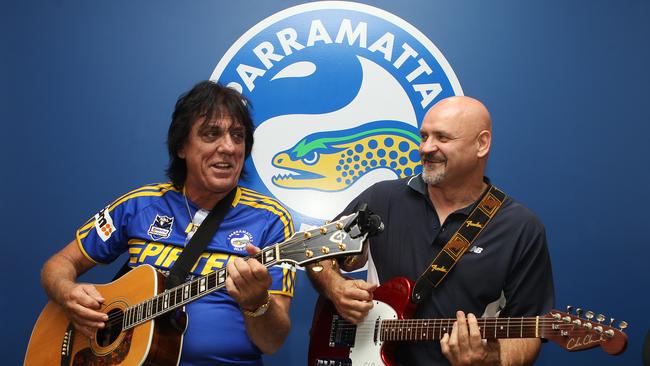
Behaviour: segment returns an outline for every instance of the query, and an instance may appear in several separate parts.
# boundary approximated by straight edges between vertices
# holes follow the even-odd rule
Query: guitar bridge
[[[338,315],[333,315],[330,328],[329,345],[331,347],[345,347],[349,348],[354,346],[356,333],[356,326]]]
[[[73,342],[74,341],[75,331],[74,327],[72,323],[70,323],[64,334],[61,349],[61,365],[64,366],[70,365],[70,353]]]

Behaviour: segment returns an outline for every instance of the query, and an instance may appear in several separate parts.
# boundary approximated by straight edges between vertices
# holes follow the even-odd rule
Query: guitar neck
[[[408,341],[431,340],[439,340],[447,333],[451,333],[453,325],[456,319],[416,319],[382,320],[378,328],[379,336],[380,341]],[[482,318],[478,319],[478,324],[482,339],[517,338],[537,338],[544,337],[546,332],[551,329],[551,325],[542,317],[532,317],[494,318]]]
[[[145,301],[127,308],[124,312],[123,325],[124,330],[134,327],[187,304],[224,287],[228,275],[225,267],[208,274],[201,276],[171,289],[165,291]],[[267,267],[274,265],[280,262],[280,246],[286,242],[267,247],[255,255],[246,259],[254,258]]]
[[[299,265],[303,265],[330,257],[360,253],[366,236],[357,225],[351,226],[359,215],[355,213],[323,226],[302,232],[294,233],[292,237],[283,242],[265,248],[255,255],[244,259],[254,258],[268,268],[281,262],[289,262]],[[210,273],[196,278],[190,281],[163,292],[154,297],[125,309],[122,326],[124,330],[134,327],[182,306],[224,287],[228,275],[225,267]]]

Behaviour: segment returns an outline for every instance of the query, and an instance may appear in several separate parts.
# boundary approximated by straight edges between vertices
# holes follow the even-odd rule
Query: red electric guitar
[[[415,311],[415,305],[409,300],[413,283],[405,278],[399,277],[391,280],[374,290],[374,306],[363,322],[355,325],[345,320],[337,314],[333,304],[322,297],[317,302],[311,329],[308,359],[308,366],[326,366],[394,365],[392,352],[397,341],[429,341],[441,339],[444,334],[451,330],[455,319],[409,319]],[[585,312],[586,318],[554,310],[547,314],[534,317],[492,318],[482,318],[478,321],[483,339],[516,338],[544,338],[556,343],[568,351],[581,351],[599,346],[610,355],[618,355],[626,349],[627,337],[621,330],[600,323],[606,318],[599,314],[597,318],[598,322],[592,322],[593,312]],[[619,326],[623,329],[628,325],[622,321]]]
[[[227,276],[226,267],[168,290],[164,290],[164,277],[151,266],[143,265],[135,268],[114,282],[95,286],[106,300],[101,310],[109,316],[105,329],[100,329],[92,339],[78,333],[68,319],[62,307],[50,301],[41,313],[33,329],[24,361],[25,366],[120,365],[175,365],[179,362],[183,335],[187,322],[183,305],[224,287]],[[288,241],[267,247],[254,257],[267,267],[283,262],[303,265],[331,257],[361,253],[366,234],[358,227],[357,218],[360,214],[356,213],[322,227],[294,234]]]

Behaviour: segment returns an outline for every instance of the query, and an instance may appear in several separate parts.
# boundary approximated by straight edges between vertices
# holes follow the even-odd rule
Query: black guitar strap
[[[236,186],[229,194],[217,203],[204,220],[183,250],[179,257],[171,268],[168,276],[165,281],[165,288],[170,289],[184,283],[187,276],[191,268],[213,237],[230,207],[237,192]]]
[[[171,268],[168,276],[165,281],[165,288],[169,289],[177,286],[184,282],[190,270],[200,255],[205,249],[216,232],[233,201],[237,191],[236,186],[228,195],[218,202],[206,217],[185,247],[177,260]],[[129,258],[114,276],[113,280],[117,279],[132,269],[129,265]]]
[[[495,186],[490,185],[478,203],[473,209],[469,216],[434,259],[424,272],[418,279],[412,291],[412,301],[417,304],[423,299],[427,297],[431,290],[439,285],[474,241],[494,216],[505,200],[507,196]]]

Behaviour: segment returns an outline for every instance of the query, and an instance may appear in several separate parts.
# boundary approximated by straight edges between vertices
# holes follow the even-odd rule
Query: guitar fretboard
[[[451,333],[453,325],[456,319],[406,319],[402,320],[383,320],[377,323],[377,330],[380,341],[408,341],[431,340],[439,340],[447,333]],[[535,338],[544,337],[545,330],[549,326],[544,326],[545,322],[538,317],[517,317],[515,318],[483,318],[477,320],[482,339],[516,338]]]
[[[155,296],[148,300],[127,308],[124,312],[122,327],[125,330],[136,326],[182,306],[215,291],[224,288],[227,276],[227,268],[223,268],[203,276],[198,277],[190,281]],[[280,244],[267,247],[256,255],[249,258],[255,258],[267,267],[274,265],[280,261]]]

